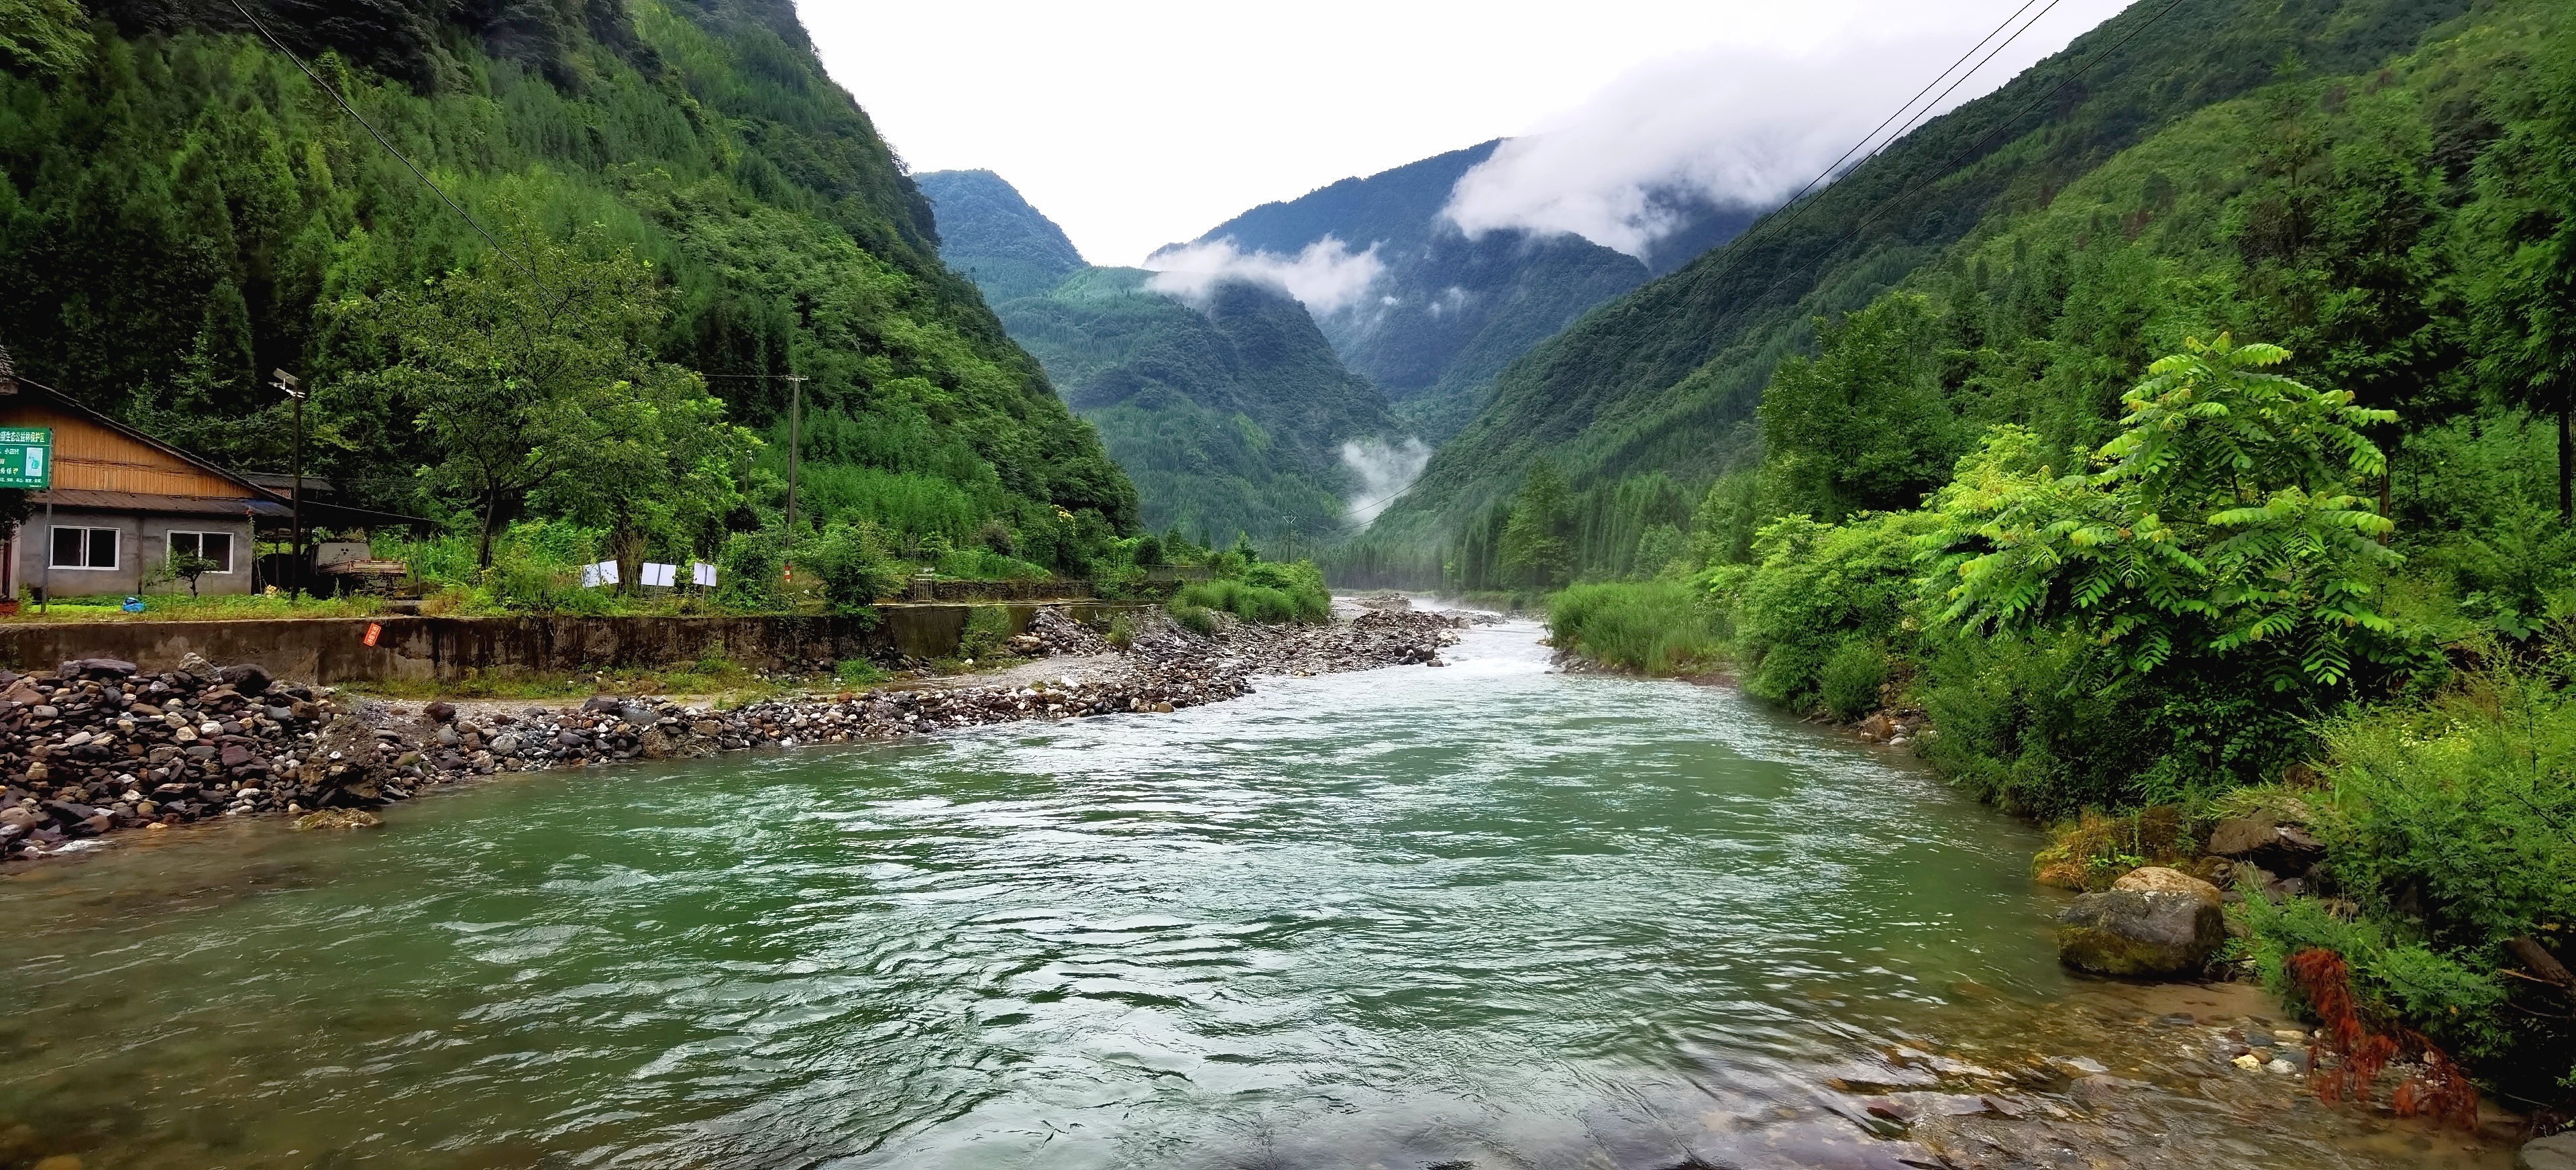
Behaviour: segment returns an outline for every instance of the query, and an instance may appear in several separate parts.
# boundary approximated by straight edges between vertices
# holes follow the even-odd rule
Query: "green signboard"
[[[0,428],[0,488],[44,489],[50,486],[51,458],[51,432],[49,428]]]

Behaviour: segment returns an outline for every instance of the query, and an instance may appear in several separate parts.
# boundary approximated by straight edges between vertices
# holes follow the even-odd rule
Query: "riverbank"
[[[642,696],[598,695],[572,707],[488,703],[399,705],[276,680],[256,664],[217,665],[192,656],[178,670],[151,674],[114,659],[78,659],[42,675],[0,677],[0,855],[24,861],[96,849],[114,835],[229,817],[283,815],[314,828],[371,825],[374,809],[432,788],[499,774],[921,735],[1003,722],[1169,712],[1249,694],[1256,675],[1296,676],[1403,665],[1442,666],[1439,651],[1470,618],[1456,614],[1374,609],[1326,625],[1266,627],[1225,620],[1202,636],[1155,614],[1119,648],[1075,622],[1049,614],[1020,643],[1022,652],[1066,658],[1069,669],[1050,672],[1045,656],[1000,675],[921,679],[859,692],[844,690],[767,699],[730,708]]]

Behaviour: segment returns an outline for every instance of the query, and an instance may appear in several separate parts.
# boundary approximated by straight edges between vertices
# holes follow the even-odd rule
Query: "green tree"
[[[0,0],[0,61],[11,67],[36,73],[64,74],[86,62],[93,42],[82,7],[74,0]]]
[[[2353,484],[2376,482],[2386,460],[2359,428],[2394,422],[2394,412],[2356,407],[2348,391],[2322,391],[2262,370],[2288,361],[2289,353],[2271,345],[2234,346],[2224,334],[2152,364],[2149,378],[2125,396],[2126,429],[2094,455],[2099,471],[2057,476],[2034,439],[2020,428],[1997,428],[1934,500],[1940,526],[1922,540],[1939,622],[1975,634],[2036,635],[2074,625],[2110,651],[2117,669],[2144,676],[2180,658],[2227,658],[2274,690],[2342,686],[2360,658],[2386,658],[2394,625],[2372,607],[2373,572],[2401,559],[2379,540],[2395,528]]]
[[[2558,506],[2562,523],[2576,522],[2576,59],[2576,30],[2556,36],[2554,51],[2538,55],[2536,111],[2513,124],[2504,139],[2480,158],[2476,168],[2480,198],[2460,219],[2470,260],[2466,264],[2467,320],[2481,380],[2508,405],[2556,418],[2558,433]]]
[[[486,251],[471,268],[342,305],[343,314],[367,326],[394,359],[388,368],[352,379],[396,397],[434,440],[440,459],[420,472],[425,487],[460,500],[479,517],[478,566],[490,567],[494,534],[513,510],[577,472],[631,483],[650,462],[666,416],[707,417],[695,376],[651,362],[648,339],[666,315],[649,265],[626,248],[609,248],[595,226],[558,242],[521,214],[504,217],[509,254]]]
[[[1813,359],[1793,358],[1780,364],[1758,407],[1766,458],[1785,495],[1782,511],[1812,512],[1835,522],[1854,512],[1913,507],[1941,481],[1955,452],[1952,414],[1941,393],[1933,351],[1934,323],[1927,296],[1908,293],[1885,296],[1836,322],[1816,319],[1820,353]]]
[[[1515,500],[1500,539],[1499,563],[1524,583],[1549,589],[1565,583],[1573,568],[1572,548],[1566,534],[1572,516],[1569,488],[1551,461],[1542,458],[1532,465]]]
[[[620,581],[631,591],[640,580],[641,565],[652,542],[661,541],[694,556],[716,551],[724,537],[723,517],[744,500],[741,486],[759,441],[749,430],[726,423],[724,403],[707,394],[697,374],[669,366],[654,366],[635,386],[634,396],[607,405],[616,414],[577,475],[562,476],[536,500],[541,507],[608,530],[609,550],[620,566]]]

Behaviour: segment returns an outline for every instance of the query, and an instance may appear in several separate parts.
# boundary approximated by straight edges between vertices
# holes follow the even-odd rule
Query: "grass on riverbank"
[[[1556,593],[1548,603],[1548,622],[1554,646],[1603,664],[1654,676],[1707,670],[1721,661],[1722,645],[1713,612],[1702,591],[1683,581],[1660,581],[1578,584]]]
[[[121,607],[123,596],[59,597],[42,612],[34,602],[24,602],[18,614],[0,617],[6,623],[150,621],[212,621],[278,619],[360,618],[380,616],[388,610],[385,599],[369,595],[333,598],[270,596],[261,594],[205,596],[150,594],[143,596],[144,613],[126,613]]]

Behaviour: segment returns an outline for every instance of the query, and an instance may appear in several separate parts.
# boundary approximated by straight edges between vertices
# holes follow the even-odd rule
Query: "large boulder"
[[[2135,977],[2195,976],[2227,938],[2219,891],[2213,886],[2167,867],[2149,867],[2124,876],[2110,891],[2082,895],[2059,916],[2058,937],[2061,961],[2070,967],[2101,974]]]
[[[2524,1145],[2518,1153],[2514,1170],[2576,1170],[2576,1130],[2534,1140]]]

